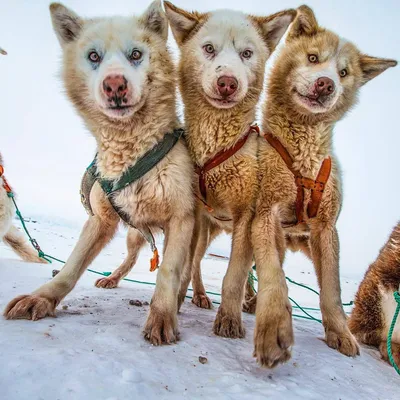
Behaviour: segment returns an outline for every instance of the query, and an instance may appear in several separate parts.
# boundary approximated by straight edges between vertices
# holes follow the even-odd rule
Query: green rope
[[[392,350],[392,337],[393,333],[399,313],[400,313],[400,295],[399,291],[394,293],[394,298],[397,303],[397,307],[395,312],[393,318],[388,334],[387,341],[387,350],[389,359],[391,364],[399,375],[400,375],[400,369],[398,365],[396,365],[396,363],[393,357]]]
[[[13,193],[9,191],[8,195],[12,200],[16,209],[16,213],[29,240],[38,253],[38,256],[51,264],[53,260],[64,264],[66,262],[43,252],[36,240],[30,234],[26,226],[25,221],[18,207]],[[310,314],[306,311],[320,311],[320,308],[304,307],[301,306],[291,298],[289,298],[291,302],[295,304],[293,307],[302,311],[306,315],[299,315],[293,314],[294,317],[321,322],[321,321]],[[257,293],[254,283],[259,281],[250,270],[248,278],[248,281],[255,293]],[[318,295],[320,294],[312,288],[286,277],[287,280],[291,283],[311,291]],[[128,282],[155,286],[155,282],[140,281],[127,278],[123,278],[123,280]],[[111,272],[102,272],[91,269],[87,269],[89,272],[103,276],[107,276],[111,275]],[[221,297],[221,294],[216,292],[206,291],[206,294]],[[350,302],[342,305],[352,305],[354,302]],[[212,301],[215,304],[220,304],[220,302]],[[254,265],[252,270],[256,270],[256,266]],[[192,299],[189,295],[185,297]],[[193,292],[193,289],[187,289],[192,292]]]

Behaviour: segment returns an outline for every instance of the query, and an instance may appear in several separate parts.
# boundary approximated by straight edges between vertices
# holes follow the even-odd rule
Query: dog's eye
[[[204,49],[206,53],[211,54],[212,54],[216,51],[215,50],[212,44],[205,44],[207,45],[203,46],[203,50]]]
[[[142,55],[142,54],[139,50],[135,49],[131,52],[130,59],[136,61],[140,59],[141,59]]]
[[[247,49],[248,50],[243,51],[241,55],[242,57],[246,59],[250,59],[252,57],[253,53],[251,50]]]
[[[343,77],[344,77],[349,74],[348,73],[347,69],[342,69],[340,72],[340,76]]]
[[[314,54],[310,54],[309,56],[308,54],[308,60],[312,63],[318,63],[318,56]]]
[[[89,60],[94,63],[98,63],[100,62],[100,58],[99,54],[95,51],[91,51],[88,56]]]

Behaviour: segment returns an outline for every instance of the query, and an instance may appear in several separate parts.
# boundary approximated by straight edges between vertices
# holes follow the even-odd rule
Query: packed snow
[[[286,364],[271,370],[260,368],[252,356],[252,339],[255,319],[254,315],[242,314],[247,332],[246,339],[228,339],[215,336],[211,330],[217,307],[212,310],[201,310],[187,299],[179,316],[181,339],[176,345],[156,347],[145,341],[141,334],[149,306],[130,305],[128,301],[150,302],[153,286],[122,281],[119,288],[108,290],[94,288],[94,282],[100,276],[87,271],[75,288],[58,307],[57,318],[48,318],[35,322],[22,320],[10,321],[0,318],[0,357],[2,364],[0,371],[0,398],[6,400],[61,400],[74,399],[78,400],[167,399],[195,399],[199,398],[244,399],[270,398],[279,399],[375,399],[388,400],[398,398],[400,380],[393,368],[381,360],[377,350],[363,347],[360,358],[348,358],[327,347],[323,340],[323,327],[317,322],[295,319],[295,343],[292,359]],[[3,310],[7,302],[17,295],[30,292],[51,278],[52,270],[62,267],[56,263],[48,265],[30,264],[19,261],[7,247],[0,243],[0,306]],[[66,260],[79,234],[79,226],[36,218],[28,220],[27,226],[47,253]],[[90,267],[100,272],[112,271],[125,256],[125,233],[123,229]],[[218,293],[221,289],[221,283],[228,261],[207,256],[203,263],[204,280],[207,290]],[[292,279],[316,287],[315,277],[310,263],[299,256],[288,256],[285,270]],[[129,278],[154,283],[156,276],[148,271],[150,250],[145,248]],[[318,295],[289,284],[291,296],[303,306],[318,307]],[[343,299],[348,302],[353,296],[359,282],[342,275]],[[229,237],[222,237],[211,247],[210,252],[229,256]],[[205,357],[208,361],[203,365],[198,357]],[[220,299],[216,296],[211,296],[217,303]]]

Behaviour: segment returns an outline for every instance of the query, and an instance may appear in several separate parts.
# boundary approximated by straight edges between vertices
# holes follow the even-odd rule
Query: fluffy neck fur
[[[308,118],[304,118],[298,114],[286,103],[279,101],[279,96],[274,90],[274,84],[269,86],[267,103],[266,101],[264,108],[262,128],[264,132],[269,132],[277,137],[288,151],[292,157],[294,162],[293,167],[305,176],[314,175],[319,171],[323,159],[332,154],[332,134],[334,122],[321,120],[314,121]]]
[[[86,124],[97,141],[98,165],[101,176],[112,179],[117,178],[130,166],[155,145],[162,140],[165,134],[174,130],[178,125],[176,114],[176,104],[174,78],[168,80],[164,79],[157,86],[152,86],[144,105],[129,120],[110,120],[104,115],[93,117],[85,115]]]
[[[183,101],[185,105],[185,121],[188,147],[192,158],[197,165],[201,166],[214,155],[220,151],[231,147],[235,144],[255,121],[255,106],[258,99],[259,93],[256,89],[251,89],[245,99],[240,103],[231,109],[218,109],[209,104],[201,92],[188,90],[185,88],[191,88],[190,83],[185,83],[184,78],[181,82],[181,90]],[[181,76],[185,77],[184,71],[181,71]]]

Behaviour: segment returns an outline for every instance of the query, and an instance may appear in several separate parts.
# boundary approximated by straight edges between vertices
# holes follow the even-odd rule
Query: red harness
[[[195,171],[199,176],[199,188],[203,199],[199,198],[205,205],[210,212],[213,209],[207,205],[206,200],[207,193],[206,182],[206,173],[215,168],[231,157],[239,151],[244,145],[252,132],[260,133],[259,127],[255,125],[251,125],[245,135],[232,147],[228,149],[223,150],[219,152],[212,158],[205,163],[202,167],[196,166]]]
[[[317,176],[316,180],[304,177],[297,171],[293,167],[293,160],[289,153],[279,140],[279,139],[274,136],[270,133],[265,133],[264,137],[268,142],[278,153],[294,176],[295,183],[297,187],[297,193],[295,205],[296,217],[297,221],[294,225],[304,222],[304,190],[307,189],[311,191],[311,199],[307,206],[307,214],[308,218],[312,218],[316,217],[322,198],[325,187],[331,172],[331,158],[327,157],[323,162]]]
[[[8,193],[12,193],[12,190],[5,177],[3,174],[4,174],[4,168],[1,164],[0,166],[0,178],[2,178],[3,183],[3,187],[6,191]]]

